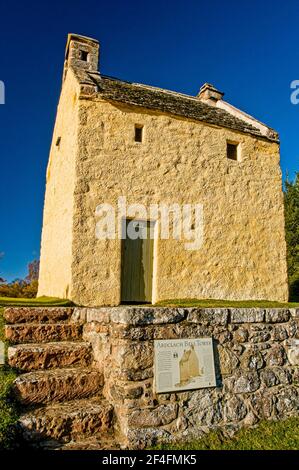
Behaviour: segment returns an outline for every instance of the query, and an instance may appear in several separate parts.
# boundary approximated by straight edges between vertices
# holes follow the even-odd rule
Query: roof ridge
[[[178,116],[181,116],[221,127],[227,128],[235,131],[250,134],[270,141],[279,142],[278,134],[265,124],[270,133],[263,134],[260,129],[253,124],[241,118],[230,113],[226,110],[220,107],[212,106],[204,102],[193,96],[174,91],[161,88],[150,85],[142,84],[123,80],[96,72],[82,71],[75,70],[75,74],[80,83],[84,83],[88,80],[96,85],[98,95],[104,99],[141,107],[154,110],[158,110]]]

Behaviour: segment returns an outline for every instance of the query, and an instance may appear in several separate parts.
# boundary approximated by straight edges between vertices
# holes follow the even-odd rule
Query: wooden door
[[[150,237],[150,233],[153,228],[153,222],[137,220],[125,220],[126,238],[122,240],[121,284],[121,302],[151,302],[152,300],[153,255],[153,239]],[[131,227],[135,227],[137,232],[142,234],[142,238],[133,239],[128,237],[128,232],[127,230],[129,222]]]

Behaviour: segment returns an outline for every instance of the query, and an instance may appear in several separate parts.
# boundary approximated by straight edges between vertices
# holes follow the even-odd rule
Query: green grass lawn
[[[62,299],[50,297],[42,297],[29,299],[25,298],[18,298],[0,297],[0,307],[7,306],[33,306],[31,307],[38,306],[70,306],[74,304],[66,299]]]
[[[294,302],[286,303],[263,300],[246,300],[242,301],[207,299],[171,299],[159,302],[152,306],[169,307],[185,307],[214,308],[221,307],[226,308],[231,307],[250,308],[254,307],[267,308],[299,308],[299,302]],[[0,307],[9,306],[70,306],[74,305],[72,302],[66,299],[62,299],[49,297],[42,297],[29,299],[23,298],[16,298],[0,297]]]
[[[290,418],[284,421],[273,422],[267,421],[263,421],[255,429],[244,429],[240,431],[232,438],[224,437],[222,433],[212,432],[208,434],[203,438],[189,443],[172,445],[166,445],[157,446],[156,449],[169,450],[299,450],[299,418]]]
[[[189,307],[212,308],[217,308],[215,307],[224,308],[232,307],[239,308],[251,308],[255,307],[266,308],[299,308],[299,303],[292,302],[288,303],[284,303],[280,302],[263,300],[246,300],[242,301],[226,300],[204,299],[205,300],[195,299],[177,299],[173,300],[172,299],[166,300],[156,303],[155,306],[166,307]]]
[[[15,435],[15,429],[14,425],[16,422],[18,415],[17,408],[11,396],[11,386],[16,376],[15,372],[12,369],[5,365],[6,366],[0,366],[0,449],[9,449],[14,445]],[[3,308],[0,308],[0,341],[5,342],[4,333],[4,329]]]

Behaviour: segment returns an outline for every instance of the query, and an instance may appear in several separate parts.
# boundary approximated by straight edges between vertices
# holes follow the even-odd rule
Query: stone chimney
[[[208,83],[205,83],[200,89],[200,90],[197,96],[199,100],[211,105],[216,106],[217,101],[222,100],[224,93],[218,90],[212,85]]]
[[[98,72],[99,50],[99,42],[94,39],[79,35],[70,33],[68,36],[65,55],[64,72],[64,77],[69,66],[86,70],[94,72]]]

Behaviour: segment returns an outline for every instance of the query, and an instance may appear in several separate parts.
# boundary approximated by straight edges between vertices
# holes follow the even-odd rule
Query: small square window
[[[231,160],[238,161],[238,149],[239,145],[238,143],[228,142],[227,143],[227,158]]]
[[[80,60],[87,62],[88,58],[88,52],[84,50],[80,50],[79,52],[79,56]]]
[[[143,140],[143,126],[137,125],[135,125],[135,142],[140,142],[140,144]]]

